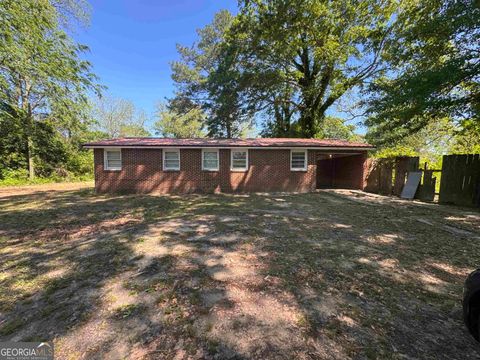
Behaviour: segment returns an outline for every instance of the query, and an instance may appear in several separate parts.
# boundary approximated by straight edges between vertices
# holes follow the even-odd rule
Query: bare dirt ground
[[[58,359],[133,358],[172,359],[343,359],[347,358],[436,359],[480,358],[480,349],[464,328],[461,317],[462,286],[465,276],[480,263],[480,212],[470,209],[410,202],[346,190],[326,191],[309,194],[198,195],[178,196],[117,196],[95,195],[90,187],[80,184],[0,190],[0,341],[54,340]]]

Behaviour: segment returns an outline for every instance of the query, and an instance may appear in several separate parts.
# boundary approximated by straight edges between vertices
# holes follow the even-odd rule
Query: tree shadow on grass
[[[464,274],[480,255],[480,248],[458,234],[453,236],[439,228],[426,228],[411,218],[417,215],[415,207],[404,208],[387,204],[373,205],[352,200],[350,196],[324,193],[284,195],[98,196],[82,191],[47,195],[3,198],[0,213],[1,260],[0,335],[1,340],[56,340],[59,355],[96,357],[207,358],[302,358],[427,357],[464,358],[478,356],[477,348],[464,329],[460,316],[460,297]],[[422,208],[422,217],[437,217]]]
[[[414,221],[416,206],[405,208],[387,205],[371,206],[352,201],[350,197],[336,194],[321,193],[302,198],[302,204],[311,204],[314,212],[308,211],[295,217],[285,217],[274,220],[276,229],[283,234],[281,251],[275,239],[268,243],[267,250],[271,253],[267,275],[280,278],[285,289],[294,295],[305,316],[304,324],[307,336],[313,339],[330,338],[341,351],[328,353],[332,358],[353,357],[395,357],[406,356],[420,358],[431,356],[460,359],[479,356],[478,346],[468,334],[461,319],[461,293],[465,275],[478,264],[474,262],[480,255],[480,246],[473,246],[468,238],[448,234],[440,228],[427,228]],[[300,198],[287,196],[285,201],[295,203]],[[423,216],[429,216],[429,212],[419,208]]]
[[[156,237],[164,222],[173,218],[182,223],[192,210],[198,215],[224,204],[226,199],[221,196],[206,197],[193,195],[188,198],[144,196],[96,196],[82,191],[63,193],[42,203],[42,195],[15,196],[9,199],[3,199],[4,210],[0,212],[0,229],[2,236],[2,248],[0,254],[2,272],[0,302],[0,339],[5,340],[58,340],[60,358],[65,348],[71,350],[73,355],[110,354],[114,357],[127,354],[132,350],[126,344],[143,349],[145,357],[161,353],[173,355],[185,347],[190,354],[202,350],[205,354],[222,352],[238,358],[234,351],[221,344],[210,342],[202,336],[194,333],[188,311],[195,313],[208,313],[209,305],[203,302],[204,292],[213,291],[220,298],[224,298],[222,292],[206,274],[207,268],[194,253],[186,265],[179,254],[156,257],[137,252],[137,246],[147,236],[154,234],[153,241],[167,252],[185,241],[181,239],[161,243],[161,236]],[[121,304],[113,309],[108,308],[108,292],[104,291],[113,283],[118,283],[137,297],[134,304]],[[192,333],[185,338],[185,346],[177,347],[177,339],[180,333]],[[38,201],[39,206],[21,207]],[[196,339],[188,349],[187,339]],[[160,274],[166,274],[166,279],[161,279]],[[228,205],[237,206],[231,200]],[[33,199],[29,203],[24,197]],[[199,284],[192,280],[198,278]]]

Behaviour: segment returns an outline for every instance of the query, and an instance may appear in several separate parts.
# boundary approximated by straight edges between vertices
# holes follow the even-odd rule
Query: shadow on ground
[[[58,358],[106,358],[286,358],[438,358],[461,359],[479,356],[478,347],[465,331],[461,318],[461,295],[464,276],[476,266],[475,259],[480,258],[480,244],[471,240],[478,237],[478,212],[452,207],[427,206],[347,191],[322,192],[310,194],[149,196],[132,195],[118,196],[94,195],[89,188],[76,191],[54,191],[0,197],[0,340],[54,340]]]

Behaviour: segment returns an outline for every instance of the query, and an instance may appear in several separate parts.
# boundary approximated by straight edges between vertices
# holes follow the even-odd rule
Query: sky
[[[196,30],[212,22],[215,13],[224,8],[235,14],[237,10],[237,0],[89,0],[91,7],[91,21],[89,27],[77,29],[73,35],[78,42],[88,46],[91,51],[84,56],[92,63],[94,72],[100,79],[100,83],[108,88],[105,93],[110,96],[123,98],[132,101],[138,110],[144,110],[150,119],[148,126],[152,130],[156,105],[160,102],[173,95],[174,89],[171,77],[170,62],[179,59],[175,44],[192,45],[197,39]],[[344,117],[333,107],[327,112],[331,115]],[[358,133],[364,133],[366,129],[356,123]],[[257,136],[259,131],[256,126],[251,136]]]
[[[91,8],[91,25],[84,29],[77,29],[74,36],[77,41],[88,46],[91,51],[84,56],[92,63],[94,72],[100,79],[100,83],[108,87],[106,93],[111,96],[124,98],[132,101],[138,109],[142,109],[149,115],[154,115],[156,103],[172,95],[174,91],[169,62],[178,59],[176,44],[191,45],[196,39],[196,29],[203,27],[212,21],[215,13],[222,9],[227,9],[235,14],[237,10],[237,0],[230,0],[90,0]]]

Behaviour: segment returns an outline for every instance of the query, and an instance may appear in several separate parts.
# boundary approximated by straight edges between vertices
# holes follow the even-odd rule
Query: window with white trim
[[[177,149],[167,149],[163,150],[163,170],[180,170],[180,151]]]
[[[231,152],[231,170],[244,171],[248,170],[248,150],[240,150],[232,149]]]
[[[290,156],[291,164],[291,171],[306,171],[307,169],[307,150],[291,150],[291,158]]]
[[[202,170],[214,171],[218,171],[219,167],[219,154],[218,150],[215,150],[205,149],[203,150],[202,151]]]
[[[107,170],[121,170],[122,166],[121,151],[120,149],[105,149],[104,152],[104,169]]]

